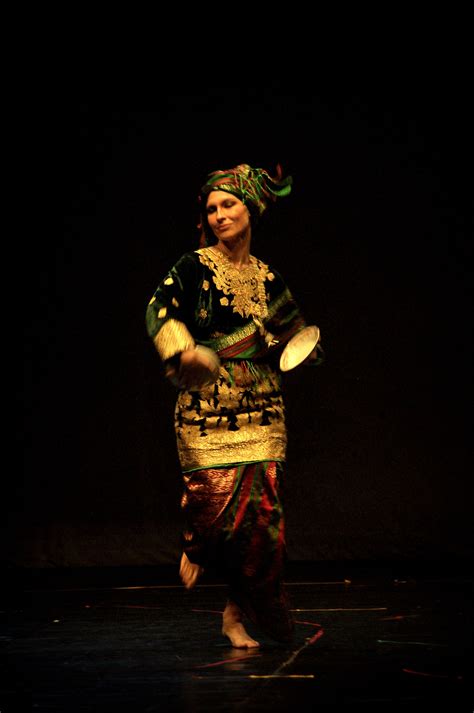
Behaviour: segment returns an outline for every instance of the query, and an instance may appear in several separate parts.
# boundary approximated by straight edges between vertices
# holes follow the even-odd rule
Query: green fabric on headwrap
[[[247,164],[240,164],[234,168],[224,171],[220,170],[210,173],[208,180],[201,189],[203,194],[208,194],[215,189],[225,191],[234,194],[245,203],[249,201],[257,207],[260,215],[265,211],[269,200],[274,201],[278,198],[288,195],[291,191],[292,177],[281,178],[281,167],[277,166],[277,176],[273,179],[266,170],[259,168],[253,168]]]

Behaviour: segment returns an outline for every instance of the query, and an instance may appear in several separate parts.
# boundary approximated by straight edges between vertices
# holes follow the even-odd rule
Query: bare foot
[[[193,587],[204,570],[200,565],[190,562],[186,554],[183,552],[181,560],[179,573],[185,587],[189,589]]]
[[[228,637],[233,647],[238,648],[256,648],[260,646],[259,642],[252,639],[246,631],[242,623],[242,612],[238,606],[233,602],[229,601],[223,613],[223,620],[222,633]]]

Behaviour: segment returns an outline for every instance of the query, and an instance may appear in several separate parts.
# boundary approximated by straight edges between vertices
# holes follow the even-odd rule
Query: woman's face
[[[238,237],[245,237],[248,233],[250,236],[250,215],[248,210],[242,201],[234,195],[227,192],[217,190],[210,193],[208,197],[206,207],[208,224],[211,229],[218,240],[225,242],[233,240]]]

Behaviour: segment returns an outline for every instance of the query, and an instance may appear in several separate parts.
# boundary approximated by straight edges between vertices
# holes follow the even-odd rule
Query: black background
[[[36,106],[34,120],[23,112],[23,186],[28,193],[29,241],[19,241],[17,251],[21,274],[16,286],[24,297],[19,321],[24,327],[24,371],[18,397],[22,414],[17,447],[25,454],[23,471],[9,479],[7,535],[3,544],[5,562],[22,566],[141,565],[176,562],[179,552],[181,483],[172,420],[175,392],[165,379],[144,322],[145,308],[159,281],[181,254],[198,246],[196,195],[208,172],[245,162],[273,171],[278,161],[295,182],[292,195],[278,203],[252,250],[282,273],[309,321],[320,326],[327,362],[317,370],[299,368],[285,376],[289,445],[285,495],[289,556],[295,560],[439,559],[472,556],[470,437],[471,375],[471,270],[472,128],[464,82],[422,71],[402,81],[396,75],[363,87],[333,85],[330,90],[273,80],[252,84],[156,84],[153,102],[55,99]]]

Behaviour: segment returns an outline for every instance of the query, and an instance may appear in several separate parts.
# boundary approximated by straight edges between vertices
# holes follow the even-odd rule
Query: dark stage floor
[[[474,700],[469,676],[472,639],[472,575],[467,567],[380,565],[293,563],[288,566],[286,579],[296,622],[296,643],[290,648],[278,645],[247,627],[261,642],[261,648],[253,652],[231,648],[220,634],[220,613],[225,602],[225,587],[207,573],[196,588],[189,592],[180,585],[176,568],[49,570],[21,572],[4,571],[1,639],[2,647],[2,688],[0,712],[26,711],[74,713],[78,711],[149,713],[160,711],[202,712],[217,711],[301,711],[343,707],[352,710],[418,710],[439,705],[446,711],[472,711]]]

